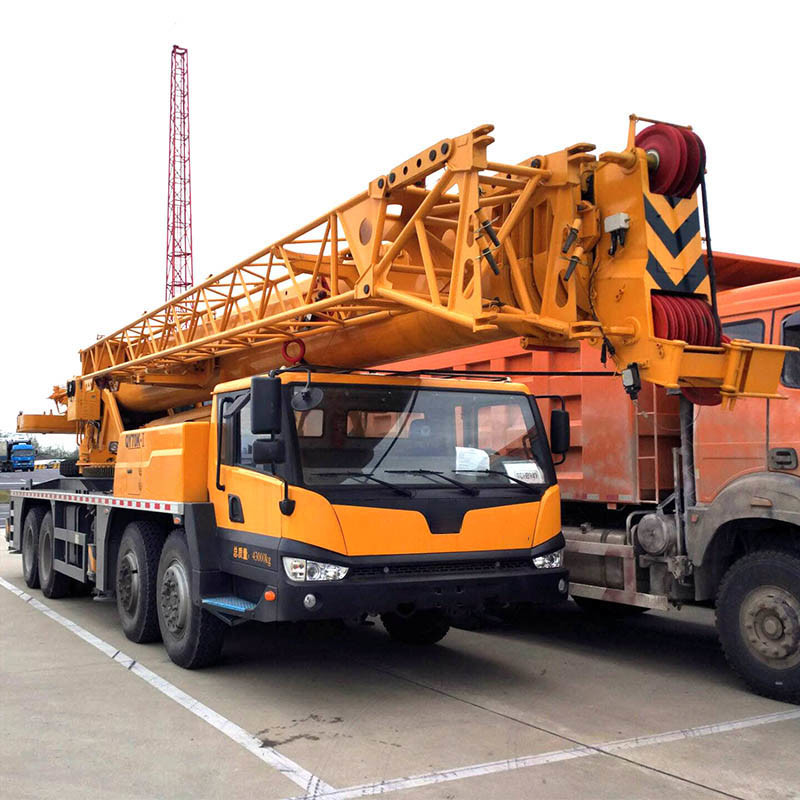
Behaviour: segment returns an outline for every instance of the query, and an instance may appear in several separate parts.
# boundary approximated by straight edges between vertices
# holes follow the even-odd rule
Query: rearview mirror
[[[552,409],[550,420],[550,443],[552,452],[561,455],[565,454],[569,450],[570,444],[570,417],[568,411],[561,409]]]
[[[286,459],[285,443],[281,440],[256,439],[253,443],[252,457],[255,464],[277,464],[284,463]]]
[[[252,378],[250,391],[251,425],[251,432],[255,434],[278,434],[281,430],[281,404],[282,386],[279,378],[261,376]]]

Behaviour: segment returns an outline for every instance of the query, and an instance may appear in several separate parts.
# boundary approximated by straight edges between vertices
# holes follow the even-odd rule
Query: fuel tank
[[[591,554],[571,552],[567,546],[566,565],[569,570],[571,580],[575,582],[608,588],[624,589],[623,559]],[[622,545],[626,544],[626,535],[624,530],[583,528],[575,528],[565,526],[562,531],[567,541],[589,542]]]

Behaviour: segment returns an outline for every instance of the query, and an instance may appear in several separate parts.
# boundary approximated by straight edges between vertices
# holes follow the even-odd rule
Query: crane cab
[[[218,386],[213,398],[207,481],[225,571],[249,579],[255,570],[272,571],[279,619],[395,612],[398,607],[453,609],[537,598],[541,588],[532,553],[561,553],[559,496],[548,441],[536,403],[525,386],[505,381],[466,381],[438,378],[289,371],[270,377],[257,377]],[[559,557],[548,560],[557,568],[547,571],[550,598],[566,587]],[[320,588],[310,609],[306,603],[310,582]]]

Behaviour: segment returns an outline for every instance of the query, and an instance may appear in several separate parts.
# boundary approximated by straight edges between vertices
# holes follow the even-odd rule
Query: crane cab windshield
[[[379,492],[386,484],[406,486],[417,490],[449,488],[453,490],[520,487],[519,480],[530,485],[549,485],[554,482],[551,462],[538,411],[527,394],[505,391],[468,391],[417,386],[322,384],[323,398],[317,407],[307,410],[292,410],[300,481],[310,487],[368,486]],[[290,386],[288,392],[301,392],[300,387]]]

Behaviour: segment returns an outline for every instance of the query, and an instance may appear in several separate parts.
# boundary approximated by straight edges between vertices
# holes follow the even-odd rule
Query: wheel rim
[[[189,584],[186,572],[182,564],[174,559],[165,571],[161,582],[160,605],[163,619],[167,629],[173,636],[180,637],[185,630],[189,612],[190,602]]]
[[[51,538],[48,531],[41,531],[40,535],[39,548],[40,552],[39,569],[42,581],[45,585],[48,582],[52,563],[52,545]]]
[[[140,593],[140,584],[139,563],[134,551],[128,550],[121,559],[117,579],[117,590],[120,601],[125,611],[132,615],[138,604]]]
[[[774,669],[790,669],[800,663],[800,598],[780,586],[761,586],[749,593],[742,604],[740,612],[740,623],[742,635],[750,653],[761,662]]]
[[[34,563],[34,554],[33,531],[31,526],[28,524],[25,528],[23,538],[23,557],[24,569],[26,573],[30,572]]]

